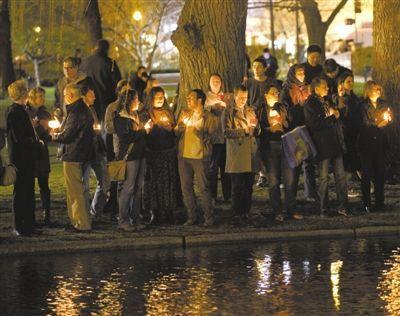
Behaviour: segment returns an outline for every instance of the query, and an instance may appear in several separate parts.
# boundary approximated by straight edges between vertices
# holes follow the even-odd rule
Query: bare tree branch
[[[329,17],[324,23],[328,26],[332,23],[336,16],[339,12],[346,4],[348,0],[341,0],[341,1],[332,12]]]

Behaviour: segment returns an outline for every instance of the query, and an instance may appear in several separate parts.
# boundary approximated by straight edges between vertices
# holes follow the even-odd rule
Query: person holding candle
[[[37,161],[36,162],[35,175],[38,180],[41,201],[43,213],[43,220],[45,225],[50,225],[50,220],[51,192],[49,186],[50,163],[48,147],[47,143],[51,141],[51,136],[49,132],[49,127],[48,123],[51,119],[51,116],[44,105],[45,101],[45,90],[39,86],[29,91],[28,98],[28,102],[26,108],[26,110],[30,117],[37,135],[43,143],[42,149]]]
[[[73,231],[91,231],[92,225],[89,210],[89,197],[84,185],[84,178],[85,170],[94,157],[94,136],[93,127],[94,121],[89,109],[82,99],[82,94],[81,87],[76,84],[68,84],[64,90],[64,101],[66,105],[67,113],[61,127],[57,130],[52,130],[51,134],[54,142],[61,143],[61,159],[63,163],[63,169],[67,192],[67,208]]]
[[[296,64],[289,69],[286,82],[283,85],[282,91],[280,94],[280,102],[286,105],[288,114],[289,131],[297,127],[305,125],[304,108],[304,103],[311,94],[310,87],[305,80],[305,64]],[[315,166],[312,159],[308,159],[302,163],[302,168],[304,176],[304,195],[306,200],[313,201],[319,200],[316,188],[315,173]],[[297,196],[297,182],[294,187],[294,195]],[[294,181],[298,182],[298,175]]]
[[[141,121],[138,111],[140,102],[136,90],[129,89],[122,94],[120,99],[121,109],[114,119],[114,127],[119,139],[116,160],[126,160],[126,175],[125,180],[119,183],[119,195],[118,199],[119,209],[119,228],[125,231],[130,231],[144,228],[139,221],[139,216],[141,208],[142,190],[144,185],[146,137],[149,134],[153,124],[151,120]],[[132,215],[132,219],[135,223],[135,227],[131,225],[130,213]],[[157,194],[157,192],[152,193]]]
[[[247,80],[244,84],[248,90],[248,103],[253,109],[256,113],[262,107],[263,99],[264,94],[267,87],[271,84],[278,84],[275,78],[271,77],[267,77],[267,63],[264,57],[253,60],[252,67],[254,77]],[[262,187],[266,187],[267,183],[265,167],[262,161],[259,157],[261,168],[258,181],[256,185]]]
[[[360,98],[353,92],[354,80],[354,75],[350,72],[345,72],[337,78],[337,93],[333,95],[333,100],[340,112],[340,116],[342,124],[344,139],[346,147],[346,151],[343,157],[345,170],[349,172],[359,173],[361,168],[361,164],[357,150],[356,145],[361,125],[361,115]]]
[[[302,219],[302,215],[295,211],[296,198],[295,195],[295,185],[297,185],[298,176],[299,172],[298,168],[291,168],[289,165],[284,153],[281,138],[284,133],[288,131],[289,124],[287,111],[285,106],[279,102],[279,87],[275,85],[271,85],[265,92],[265,102],[259,114],[260,130],[260,150],[262,158],[267,168],[269,184],[269,196],[271,205],[274,212],[275,220],[282,222],[284,219],[283,209],[286,209],[288,217],[295,219]],[[280,191],[280,184],[284,184],[285,196],[284,208],[282,206]]]
[[[347,183],[346,175],[343,164],[343,155],[345,148],[341,124],[339,123],[340,114],[339,110],[333,105],[327,97],[329,89],[327,82],[321,76],[313,79],[311,86],[312,93],[306,101],[304,108],[305,118],[306,125],[316,146],[317,154],[316,158],[319,163],[319,184],[320,214],[322,218],[329,214],[328,206],[329,207],[328,189],[329,173],[330,164],[332,165],[335,179],[337,200],[338,200],[338,207],[337,214],[347,216],[348,214],[347,208],[348,204]]]
[[[161,223],[166,222],[170,224],[174,223],[173,211],[177,208],[178,188],[179,182],[177,157],[176,150],[176,137],[173,130],[176,125],[173,113],[166,102],[164,90],[160,87],[153,87],[150,91],[148,100],[149,108],[148,112],[151,119],[154,123],[153,127],[146,138],[146,174],[144,188],[144,209],[153,211],[155,215],[154,223]]]
[[[24,109],[28,98],[28,92],[26,84],[23,80],[17,80],[9,85],[7,89],[9,96],[13,103],[8,109],[6,120],[7,140],[10,159],[10,163],[16,166],[17,170],[17,177],[14,186],[12,205],[14,228],[12,232],[14,236],[28,236],[35,233],[34,225],[35,223],[35,201],[34,188],[35,166],[36,160],[41,148],[41,143],[36,134],[28,114]]]
[[[225,173],[226,155],[226,141],[223,132],[224,113],[227,107],[227,102],[229,102],[229,94],[225,94],[223,90],[222,77],[218,74],[211,74],[209,81],[210,90],[206,94],[207,97],[205,105],[205,109],[209,111],[218,117],[218,121],[217,130],[211,140],[212,144],[212,150],[211,161],[209,170],[210,188],[212,197],[215,204],[219,202],[217,198],[218,186],[218,174],[220,171],[222,190],[224,201],[229,201],[231,197],[231,183],[230,176]]]
[[[194,177],[196,177],[197,185],[199,189],[200,199],[204,213],[204,226],[208,227],[214,225],[214,215],[207,173],[209,169],[211,153],[211,138],[216,129],[217,123],[217,119],[213,114],[208,111],[204,111],[206,96],[202,90],[194,89],[189,92],[187,99],[188,109],[183,110],[178,119],[178,123],[175,129],[175,133],[178,137],[179,141],[178,148],[178,165],[184,204],[187,210],[187,220],[183,225],[190,226],[195,224],[197,220],[196,203],[194,189]]]
[[[91,215],[101,216],[107,200],[107,194],[110,187],[110,183],[108,175],[106,156],[106,147],[101,134],[101,124],[93,107],[96,97],[94,92],[91,88],[84,86],[80,89],[82,90],[83,100],[88,107],[94,122],[93,128],[94,132],[94,141],[93,139],[95,155],[94,158],[90,163],[90,167],[86,168],[84,176],[85,182],[85,189],[89,192],[90,171],[92,170],[95,175],[97,182],[96,190],[90,207],[90,211]]]
[[[393,119],[393,114],[389,106],[382,98],[383,90],[382,86],[373,81],[368,81],[364,87],[363,99],[361,105],[361,126],[357,146],[361,162],[361,185],[363,205],[364,212],[371,212],[371,196],[370,192],[371,182],[374,182],[375,206],[374,211],[381,211],[385,209],[384,198],[385,168],[385,155],[388,149],[388,141],[385,131]]]
[[[230,174],[232,182],[232,209],[235,223],[242,224],[250,214],[252,202],[252,196],[255,173],[259,171],[259,160],[257,154],[257,144],[254,136],[258,123],[256,115],[253,108],[247,105],[248,95],[248,90],[243,84],[234,89],[234,105],[226,111],[224,127],[224,132],[227,142],[226,173]]]

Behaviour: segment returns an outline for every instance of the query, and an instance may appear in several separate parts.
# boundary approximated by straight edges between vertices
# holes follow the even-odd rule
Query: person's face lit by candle
[[[198,99],[197,94],[195,91],[191,91],[188,95],[187,100],[187,104],[189,109],[194,111],[198,109],[199,105],[201,108],[201,101],[202,100]]]
[[[238,108],[243,109],[246,104],[248,97],[248,93],[247,91],[243,91],[239,90],[240,91],[237,91],[234,98],[235,98],[235,103]]]
[[[134,113],[133,112],[138,110],[139,106],[140,103],[137,94],[134,99],[132,101],[130,105],[130,113]]]
[[[209,83],[211,92],[215,93],[216,94],[220,93],[221,91],[222,86],[222,82],[220,77],[216,75],[212,75],[210,78],[210,82]]]
[[[346,92],[352,91],[354,86],[354,80],[352,76],[348,76],[348,78],[347,76],[343,83],[343,87]]]
[[[153,101],[153,107],[157,108],[161,108],[164,104],[165,100],[165,97],[163,92],[159,92],[155,93]]]
[[[305,72],[304,68],[300,67],[295,70],[295,76],[298,81],[302,83],[305,81]]]
[[[268,106],[273,107],[279,100],[279,90],[275,87],[271,87],[265,94],[264,96]]]
[[[36,108],[40,107],[40,106],[44,105],[45,101],[45,94],[42,92],[35,92],[37,93],[30,94],[29,97],[28,101],[30,105]]]
[[[370,90],[368,94],[368,98],[373,102],[376,102],[381,96],[381,87],[378,85],[374,85]]]
[[[320,60],[320,53],[318,52],[312,52],[307,55],[307,59],[308,65],[309,63],[312,67],[316,67],[319,64]]]
[[[321,80],[321,81],[315,88],[315,94],[320,97],[322,98],[328,95],[329,88],[326,81],[325,80]]]

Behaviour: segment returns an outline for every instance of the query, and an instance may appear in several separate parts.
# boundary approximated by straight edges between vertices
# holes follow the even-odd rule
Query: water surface
[[[0,278],[1,290],[0,301],[0,315],[386,315],[400,315],[400,242],[396,237],[386,239],[309,241],[196,248],[184,250],[165,250],[110,252],[10,258],[2,258],[0,264]]]

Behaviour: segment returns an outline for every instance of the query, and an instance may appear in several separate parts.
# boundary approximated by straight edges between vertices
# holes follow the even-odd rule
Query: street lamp
[[[142,13],[139,11],[135,11],[132,16],[132,18],[136,21],[140,21],[142,18]]]
[[[40,26],[36,26],[35,28],[34,26],[34,30],[36,33],[40,33],[41,31],[41,27]]]

